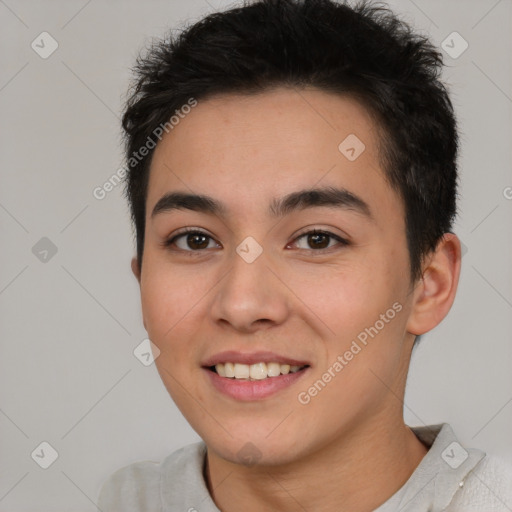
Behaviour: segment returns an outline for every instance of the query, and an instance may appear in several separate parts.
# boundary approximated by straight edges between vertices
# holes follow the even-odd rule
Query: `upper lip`
[[[215,366],[216,364],[229,362],[249,365],[264,362],[274,362],[282,364],[289,364],[295,366],[301,366],[310,365],[307,361],[295,359],[288,356],[284,356],[270,351],[247,352],[245,353],[233,350],[220,352],[214,355],[205,360],[202,364],[202,366],[207,367]]]

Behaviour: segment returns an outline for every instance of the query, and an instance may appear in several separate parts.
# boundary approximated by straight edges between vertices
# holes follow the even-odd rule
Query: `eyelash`
[[[195,228],[184,228],[184,229],[163,242],[164,247],[170,247],[178,239],[186,235],[195,234],[204,236],[213,240],[211,236],[206,233]],[[349,241],[328,231],[315,229],[299,234],[294,240],[294,242],[308,235],[325,235],[338,241],[342,247],[350,245]],[[334,248],[332,247],[321,249],[301,249],[310,253],[323,253],[331,250]],[[196,253],[200,253],[208,249],[191,250],[173,249],[173,250],[192,254]]]

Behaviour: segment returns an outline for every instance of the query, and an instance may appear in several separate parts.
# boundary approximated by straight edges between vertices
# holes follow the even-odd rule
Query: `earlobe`
[[[415,290],[411,313],[407,325],[407,331],[415,335],[421,335],[431,330],[439,324],[449,312],[455,298],[460,273],[461,259],[461,250],[460,241],[454,233],[445,233],[434,251],[427,259],[421,280],[417,285]]]
[[[133,273],[140,285],[141,269],[137,258],[133,257],[131,261],[131,268]]]

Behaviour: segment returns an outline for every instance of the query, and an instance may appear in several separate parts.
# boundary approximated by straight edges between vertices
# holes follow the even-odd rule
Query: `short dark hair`
[[[144,55],[139,55],[133,70],[134,78],[122,120],[126,154],[129,163],[125,193],[130,205],[136,236],[138,263],[142,266],[147,188],[153,149],[143,158],[134,159],[140,148],[155,138],[155,129],[168,123],[170,117],[191,99],[203,100],[219,94],[255,94],[280,86],[309,87],[358,99],[376,121],[379,138],[379,158],[387,180],[403,201],[410,266],[410,278],[413,283],[421,277],[423,258],[435,249],[443,234],[450,231],[456,214],[458,137],[452,103],[439,77],[443,63],[442,55],[426,37],[414,33],[409,25],[383,5],[361,1],[353,6],[328,0],[259,0],[222,12],[213,13],[179,32],[154,41]]]

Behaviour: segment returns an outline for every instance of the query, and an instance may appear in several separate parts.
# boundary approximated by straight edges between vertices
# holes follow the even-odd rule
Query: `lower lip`
[[[246,401],[255,401],[264,399],[292,385],[304,376],[310,368],[310,366],[296,372],[260,380],[251,381],[232,378],[221,377],[215,372],[208,369],[204,369],[209,376],[214,387],[221,392],[237,400]]]

